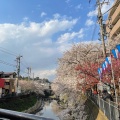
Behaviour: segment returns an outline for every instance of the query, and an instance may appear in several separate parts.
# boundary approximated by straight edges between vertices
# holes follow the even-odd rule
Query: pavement
[[[97,116],[96,120],[108,120],[108,119],[100,109],[99,112]]]

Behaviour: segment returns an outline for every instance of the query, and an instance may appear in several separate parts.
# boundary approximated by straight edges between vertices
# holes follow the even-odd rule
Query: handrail
[[[37,115],[30,114],[21,112],[11,111],[13,110],[0,109],[0,117],[4,117],[9,119],[12,120],[55,120],[50,118],[41,117]]]

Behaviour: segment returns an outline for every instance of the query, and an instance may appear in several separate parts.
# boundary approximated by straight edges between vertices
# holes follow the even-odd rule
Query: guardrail
[[[42,117],[36,115],[25,113],[13,111],[12,110],[0,109],[0,118],[1,116],[0,120],[4,120],[6,117],[6,120],[54,120],[54,119]]]
[[[93,95],[93,94],[90,96],[87,97],[93,101],[91,102],[94,102],[105,115],[109,120],[120,120],[120,107],[119,109],[120,106],[117,106],[119,105],[111,101],[106,101],[102,99],[99,95]]]

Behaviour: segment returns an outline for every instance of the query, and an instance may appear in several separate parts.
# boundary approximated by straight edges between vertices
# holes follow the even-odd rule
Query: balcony
[[[119,5],[114,13],[111,17],[112,21],[112,24],[115,25],[116,23],[120,18],[120,3]]]
[[[117,35],[118,32],[120,32],[120,18],[114,26],[110,33],[110,38],[111,38]]]

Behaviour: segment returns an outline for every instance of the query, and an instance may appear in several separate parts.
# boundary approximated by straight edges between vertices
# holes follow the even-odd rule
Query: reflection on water
[[[35,114],[43,117],[51,118],[55,120],[60,120],[58,116],[57,118],[57,113],[61,111],[60,110],[58,106],[57,107],[57,102],[55,101],[49,101],[45,102],[45,104],[43,108],[44,109]]]

